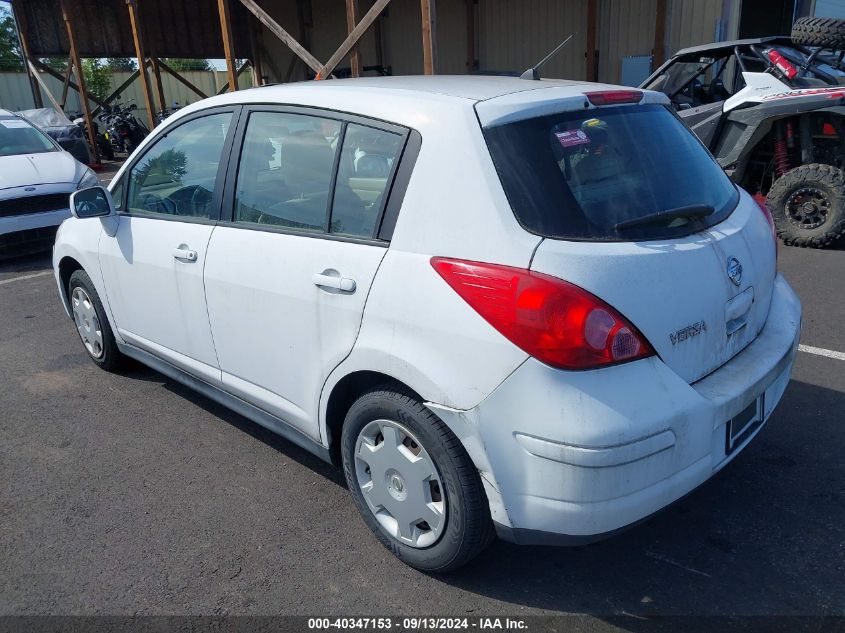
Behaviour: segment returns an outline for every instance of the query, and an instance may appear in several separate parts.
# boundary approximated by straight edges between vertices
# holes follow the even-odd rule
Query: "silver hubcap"
[[[401,424],[386,420],[376,420],[365,426],[358,436],[355,451],[355,466],[358,483],[369,508],[384,529],[398,541],[416,548],[428,547],[438,540],[446,523],[445,491],[434,463],[417,438]]]
[[[78,286],[73,290],[71,299],[73,316],[81,339],[90,355],[95,358],[100,358],[104,353],[102,329],[93,304],[88,294],[83,288]]]

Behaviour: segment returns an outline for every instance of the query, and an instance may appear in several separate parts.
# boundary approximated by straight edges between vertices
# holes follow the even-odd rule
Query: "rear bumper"
[[[765,393],[763,419],[767,421],[787,386],[798,343],[801,314],[800,302],[782,277],[777,278],[767,324],[752,344],[718,370],[690,386],[657,358],[586,372],[560,372],[531,359],[525,363],[476,408],[466,412],[431,406],[456,431],[480,469],[500,536],[521,543],[581,543],[597,540],[650,516],[701,485],[739,454],[764,425],[759,426],[728,454],[726,450],[727,422]]]

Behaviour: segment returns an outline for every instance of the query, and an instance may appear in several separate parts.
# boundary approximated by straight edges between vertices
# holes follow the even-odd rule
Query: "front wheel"
[[[458,568],[480,553],[493,539],[493,528],[486,497],[478,472],[458,439],[443,422],[421,403],[409,395],[389,390],[378,390],[363,395],[352,405],[346,417],[341,438],[341,449],[345,476],[351,494],[366,523],[385,547],[410,566],[426,572],[447,572]]]
[[[80,269],[72,273],[68,285],[68,294],[72,315],[80,338],[90,358],[101,368],[107,371],[114,371],[120,364],[123,357],[117,346],[115,339],[96,289],[87,273]]]
[[[845,234],[845,172],[833,166],[821,164],[808,164],[792,169],[776,180],[768,193],[766,201],[776,225],[778,235],[786,245],[820,248],[829,245]]]

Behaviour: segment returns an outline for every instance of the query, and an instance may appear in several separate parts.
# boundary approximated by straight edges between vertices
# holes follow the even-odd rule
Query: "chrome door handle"
[[[183,260],[191,262],[197,261],[198,256],[196,251],[183,246],[174,249],[172,253],[174,258],[179,260]]]
[[[334,276],[320,273],[320,274],[313,274],[313,281],[316,286],[324,288],[329,288],[339,290],[343,292],[351,293],[355,291],[356,287],[356,283],[354,279],[338,276]]]

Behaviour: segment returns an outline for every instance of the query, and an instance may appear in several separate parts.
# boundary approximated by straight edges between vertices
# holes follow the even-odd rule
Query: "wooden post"
[[[77,80],[79,87],[81,105],[86,123],[88,136],[93,154],[95,164],[101,164],[95,128],[90,106],[83,69],[75,37],[75,32],[71,18],[71,14],[67,9],[67,0],[60,0],[60,5],[67,32],[70,50],[70,57],[73,66],[77,72]],[[69,83],[70,67],[68,70],[67,82]]]
[[[67,101],[67,97],[69,88],[70,78],[73,71],[73,60],[68,58],[67,70],[65,76],[60,103],[63,111]]]
[[[253,86],[261,86],[264,82],[263,59],[261,42],[262,38],[261,26],[253,16],[248,16],[250,25],[250,42],[252,59],[251,63],[253,75]]]
[[[423,59],[424,65],[424,74],[428,75],[432,75],[436,73],[436,29],[435,0],[421,0],[422,28]]]
[[[235,67],[233,39],[230,22],[230,17],[228,0],[218,0],[218,9],[221,26],[224,51],[224,55],[226,60],[229,91],[234,91],[238,90],[237,71]]]
[[[152,56],[150,60],[154,78],[155,79],[157,95],[161,112],[167,109],[167,105],[164,94],[163,85],[161,77],[161,70],[158,62],[158,58]]]
[[[357,24],[359,4],[357,0],[346,0],[346,13],[348,34],[352,33]],[[357,43],[351,48],[350,59],[351,77],[360,77],[362,73],[362,63]]]
[[[294,38],[283,28],[276,22],[253,0],[240,0],[243,5],[263,24],[279,39],[285,44],[316,73],[319,73],[322,67],[321,63]]]
[[[351,49],[372,24],[390,1],[391,0],[377,0],[361,20],[349,34],[345,40],[320,70],[317,74],[316,79],[323,79],[330,76],[332,72],[340,61],[348,54]]]
[[[139,75],[146,108],[147,108],[149,125],[151,130],[156,126],[155,115],[151,94],[149,79],[146,68],[146,58],[143,45],[142,35],[138,12],[137,0],[126,0],[129,13],[134,43],[138,65],[140,71]]]
[[[466,62],[467,73],[471,73],[476,70],[476,52],[475,29],[475,0],[465,0],[466,8],[466,31],[467,35]]]
[[[665,38],[666,30],[667,0],[657,0],[656,10],[655,34],[652,58],[652,70],[657,69],[665,60]]]
[[[586,60],[585,77],[586,81],[591,82],[597,81],[597,47],[598,13],[597,0],[588,0],[587,14],[586,49]]]
[[[63,109],[53,96],[43,79],[36,69],[35,65],[31,60],[27,59],[26,62],[31,73],[38,83],[43,94],[47,96],[49,100],[57,111],[62,111]]]
[[[20,0],[12,0],[12,11],[16,26],[18,38],[25,68],[29,79],[35,107],[40,108],[44,107],[40,87],[40,83],[37,73],[33,68],[31,63],[32,57],[30,53],[28,42],[26,38],[27,25],[24,11],[20,9]]]

